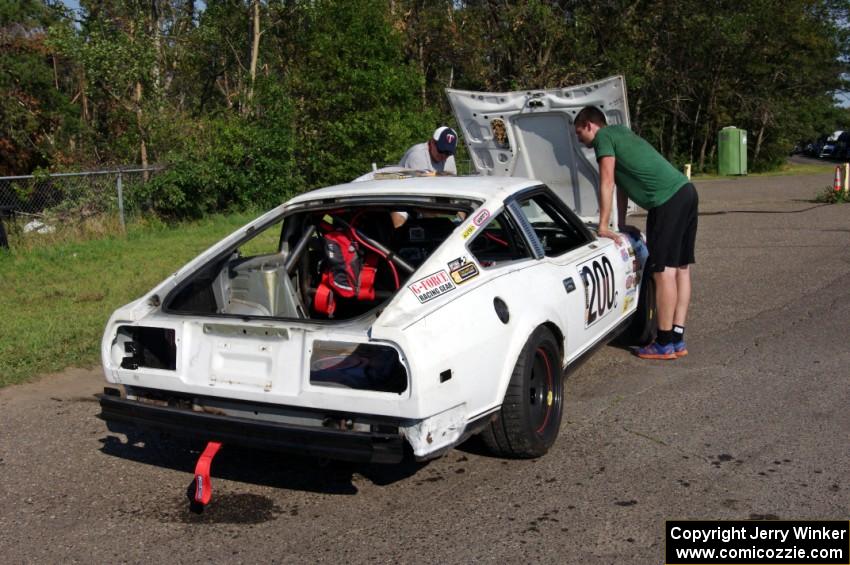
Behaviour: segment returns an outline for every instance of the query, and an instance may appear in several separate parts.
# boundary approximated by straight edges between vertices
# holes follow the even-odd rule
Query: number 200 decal
[[[584,285],[585,295],[585,327],[590,326],[617,308],[617,293],[615,285],[615,275],[613,266],[608,257],[603,255],[578,265],[578,270]]]

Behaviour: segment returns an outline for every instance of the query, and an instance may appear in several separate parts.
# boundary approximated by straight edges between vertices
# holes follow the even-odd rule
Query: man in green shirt
[[[587,106],[574,119],[575,134],[580,142],[595,150],[600,172],[600,212],[598,236],[620,241],[620,236],[610,229],[609,225],[615,182],[618,207],[617,227],[621,232],[630,230],[624,222],[628,198],[647,210],[647,244],[649,255],[646,268],[651,272],[655,283],[658,318],[658,336],[654,343],[636,350],[639,357],[649,359],[674,359],[688,355],[684,340],[684,331],[691,294],[691,283],[689,265],[695,262],[694,251],[698,212],[698,197],[694,186],[647,142],[622,125],[608,126],[604,113],[596,107]]]

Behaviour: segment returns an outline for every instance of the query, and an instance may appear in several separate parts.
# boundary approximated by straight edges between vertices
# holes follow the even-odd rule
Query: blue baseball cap
[[[436,129],[433,135],[437,150],[441,153],[449,155],[454,155],[456,149],[458,137],[456,131],[449,127],[444,126]]]

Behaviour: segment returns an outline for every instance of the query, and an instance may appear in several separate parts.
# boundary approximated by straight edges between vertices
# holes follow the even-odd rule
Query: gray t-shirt
[[[454,156],[449,156],[445,161],[439,162],[435,162],[431,159],[428,148],[428,142],[415,145],[408,149],[399,163],[399,166],[406,169],[421,170],[426,170],[453,174],[457,174]]]

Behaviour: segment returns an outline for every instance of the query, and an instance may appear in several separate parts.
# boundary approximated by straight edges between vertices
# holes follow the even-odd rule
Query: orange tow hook
[[[210,476],[211,462],[222,446],[220,442],[209,441],[196,464],[194,474],[194,479],[189,489],[189,496],[192,510],[198,512],[202,511],[204,506],[208,504],[212,496],[212,488]]]

